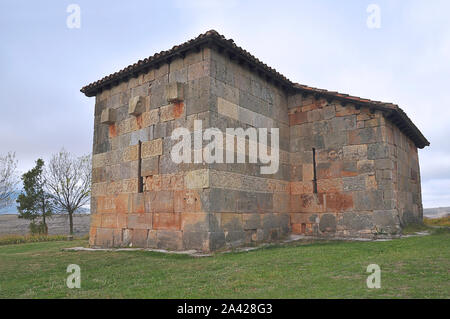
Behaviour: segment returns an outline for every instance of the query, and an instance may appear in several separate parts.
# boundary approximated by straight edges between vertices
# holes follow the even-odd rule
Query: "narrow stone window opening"
[[[142,148],[142,143],[139,139],[138,146],[138,193],[143,193],[143,184],[142,167],[142,156],[141,152]]]
[[[313,153],[313,191],[316,195],[317,193],[317,180],[316,163],[316,149],[314,148],[312,149]]]

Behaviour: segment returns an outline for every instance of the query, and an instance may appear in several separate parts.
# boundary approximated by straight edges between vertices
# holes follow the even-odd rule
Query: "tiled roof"
[[[322,97],[339,100],[346,104],[353,104],[356,106],[367,106],[375,110],[380,110],[386,113],[386,117],[399,127],[403,132],[413,140],[417,147],[422,148],[430,144],[420,131],[409,118],[403,110],[395,104],[380,102],[340,93],[311,87],[292,82],[274,69],[268,66],[248,52],[242,48],[236,45],[232,39],[227,39],[214,30],[210,30],[187,42],[177,45],[166,51],[162,51],[103,78],[84,87],[80,91],[87,96],[93,96],[105,89],[109,88],[138,75],[147,72],[152,68],[158,68],[162,63],[167,63],[178,57],[183,57],[190,50],[198,50],[205,45],[214,45],[219,51],[224,53],[235,59],[240,63],[249,65],[253,70],[266,79],[283,88],[290,91],[299,91],[305,94],[311,94]]]

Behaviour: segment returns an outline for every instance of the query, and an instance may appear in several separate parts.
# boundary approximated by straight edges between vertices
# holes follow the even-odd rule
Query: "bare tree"
[[[73,214],[84,205],[87,204],[90,198],[91,180],[91,156],[89,155],[78,157],[74,156],[63,148],[60,152],[52,156],[46,171],[46,179],[48,190],[54,199],[57,209],[61,213],[68,212],[70,225],[70,234],[73,235]]]
[[[5,156],[0,158],[0,209],[8,206],[13,203],[15,198],[14,194],[17,190],[16,187],[18,183],[18,178],[16,172],[17,165],[17,161],[15,157],[15,153],[10,152]]]

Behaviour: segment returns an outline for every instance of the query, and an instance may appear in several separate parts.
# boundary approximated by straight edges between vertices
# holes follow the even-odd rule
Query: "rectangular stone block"
[[[366,144],[375,143],[381,141],[382,137],[380,128],[364,128],[362,129],[358,129],[350,131],[348,131],[348,138],[349,144],[353,145],[358,144]]]
[[[179,213],[154,213],[153,216],[153,229],[158,230],[180,230],[181,228],[181,214]]]
[[[120,214],[125,214],[129,212],[129,194],[119,194],[114,197],[114,203],[115,213]]]
[[[357,162],[357,168],[359,173],[372,173],[375,171],[375,167],[374,162],[373,160],[362,160]]]
[[[369,160],[382,159],[387,158],[389,155],[389,150],[387,144],[380,143],[376,143],[374,144],[369,144],[368,147],[368,158]]]
[[[343,146],[343,159],[346,160],[366,160],[367,158],[367,145],[349,145],[347,146]]]
[[[311,193],[313,192],[313,182],[311,181],[300,181],[298,182],[291,182],[290,185],[290,190],[291,194],[300,195],[300,194]]]
[[[122,193],[137,193],[138,191],[138,178],[133,178],[131,179],[127,179],[122,181]]]
[[[343,177],[353,177],[358,175],[357,162],[355,161],[344,161],[343,163],[341,175]]]
[[[114,238],[113,234],[114,230],[111,228],[97,228],[96,231],[95,244],[96,246],[107,247],[113,247],[114,245]]]
[[[155,175],[151,176],[147,176],[144,181],[144,190],[145,192],[152,191],[158,191],[162,190],[162,179],[161,175]]]
[[[209,186],[209,170],[207,169],[200,169],[202,170],[198,170],[190,171],[186,172],[185,181],[185,185],[187,189],[195,189],[208,188]]]
[[[150,192],[146,192],[144,195],[145,204],[146,212],[165,213],[174,213],[174,195],[173,191],[152,191]]]
[[[380,170],[391,170],[394,168],[394,164],[392,160],[390,159],[378,159],[374,161],[375,163],[375,169]]]
[[[307,112],[296,112],[294,113],[289,115],[289,125],[297,125],[305,123],[308,121],[307,114]]]
[[[92,184],[91,193],[91,195],[92,197],[103,196],[107,194],[107,183],[105,182],[101,182],[103,183],[96,183]]]
[[[142,125],[143,127],[147,127],[159,123],[159,109],[153,109],[151,110],[143,113],[142,116]]]
[[[210,72],[210,61],[201,61],[201,62],[189,65],[187,71],[187,80],[190,81],[203,77],[208,76]]]
[[[343,182],[342,178],[335,178],[331,179],[319,179],[317,182],[317,187],[318,193],[335,193],[342,192],[343,190]]]
[[[100,122],[102,124],[114,124],[116,121],[116,114],[115,109],[110,108],[106,108],[102,110]]]
[[[319,179],[336,178],[341,177],[343,168],[343,163],[339,161],[334,161],[336,162],[328,162],[318,163],[317,166],[317,178]]]
[[[183,237],[182,239],[183,232],[181,231],[165,230],[158,230],[157,233],[157,248],[159,249],[176,250],[182,250],[183,248]]]
[[[152,175],[157,175],[159,172],[159,157],[157,156],[153,156],[148,158],[142,159],[141,166],[141,176],[144,177]]]
[[[206,252],[209,251],[209,233],[204,231],[195,232],[191,231],[183,231],[183,241],[184,249],[189,250],[193,249]]]
[[[209,206],[210,204],[210,211],[215,212],[237,212],[237,204],[238,192],[234,190],[216,188],[212,188],[209,195],[210,201]]]
[[[128,147],[123,150],[123,155],[122,160],[125,162],[132,161],[136,161],[139,159],[138,156],[139,155],[138,150],[138,145],[134,145]]]
[[[322,194],[302,194],[300,195],[292,195],[290,200],[291,206],[290,211],[293,212],[313,213],[324,212],[324,201],[323,203],[324,195]]]
[[[175,111],[175,104],[168,104],[170,105],[162,106],[160,109],[160,118],[161,122],[164,122],[174,120],[175,118],[174,109]]]
[[[135,131],[131,132],[130,145],[136,145],[140,142],[145,142],[149,140],[149,127],[148,127]]]
[[[253,229],[255,230],[260,228],[262,227],[261,218],[261,214],[253,213],[247,213],[242,215],[242,221],[244,230],[248,230]]]
[[[152,229],[152,219],[153,215],[150,213],[141,213],[139,214],[127,214],[128,220],[127,219],[128,227],[128,228],[135,229]]]
[[[163,154],[163,150],[162,139],[160,138],[158,139],[145,142],[142,143],[141,155],[142,159],[143,159]]]
[[[353,193],[353,199],[356,210],[365,211],[380,210],[384,210],[383,195],[383,191],[358,191]]]
[[[184,174],[182,173],[178,173],[174,174],[162,174],[161,177],[161,189],[164,190],[176,191],[185,189],[184,188]]]
[[[208,213],[198,213],[184,212],[180,214],[181,216],[181,229],[185,232],[206,232],[210,231],[210,214]]]
[[[194,190],[179,190],[174,192],[174,212],[203,212],[203,206],[202,191]]]
[[[354,209],[353,197],[351,193],[341,193],[335,192],[337,193],[327,193],[326,196],[326,211],[331,212],[337,212],[350,211]]]
[[[99,153],[101,154],[96,154],[92,156],[92,167],[95,168],[99,168],[104,166],[105,164],[105,153]]]
[[[129,102],[129,107],[128,112],[130,115],[137,116],[142,114],[146,109],[146,97],[144,96],[135,96],[131,98]]]
[[[240,119],[239,118],[239,106],[224,99],[220,97],[218,97],[217,105],[218,111],[218,113],[236,120]]]
[[[184,84],[182,83],[177,82],[173,83],[170,83],[166,85],[166,98],[167,102],[171,103],[183,101],[184,99]]]
[[[133,229],[132,232],[131,242],[133,247],[147,247],[147,243],[148,231],[147,229]]]
[[[352,191],[361,191],[366,189],[365,184],[366,186],[365,176],[363,175],[359,175],[361,176],[349,177],[344,177],[343,180],[343,190],[347,192]]]
[[[137,193],[133,194],[129,194],[129,212],[132,213],[136,213],[141,214],[145,213],[145,206],[144,193]]]
[[[103,213],[105,214],[101,214],[101,227],[106,228],[117,228],[117,214],[113,213]]]

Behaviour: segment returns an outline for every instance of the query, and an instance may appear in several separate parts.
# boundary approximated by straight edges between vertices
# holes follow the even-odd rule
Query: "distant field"
[[[0,237],[6,235],[24,235],[29,233],[29,227],[30,221],[17,218],[18,215],[10,214],[0,215]],[[69,233],[69,223],[67,215],[56,215],[48,221],[49,235],[63,235]],[[90,215],[84,214],[76,214],[74,217],[74,235],[80,237],[89,233]]]
[[[432,218],[424,218],[424,224],[428,226],[437,226],[450,227],[450,216],[445,216],[447,217],[436,218],[430,219]]]
[[[382,242],[316,242],[294,243],[283,246],[274,246],[244,253],[229,253],[200,258],[143,251],[127,252],[64,252],[60,248],[87,245],[87,241],[53,242],[0,246],[0,298],[450,298],[450,233],[448,229],[437,229],[433,235],[407,238]],[[81,289],[68,289],[65,284],[67,276],[66,269],[69,264],[78,264],[81,269]],[[381,289],[368,289],[366,285],[368,264],[378,264],[381,268]]]
[[[423,210],[424,217],[433,218],[438,218],[448,216],[450,216],[450,207],[441,207],[439,208],[427,208]]]

